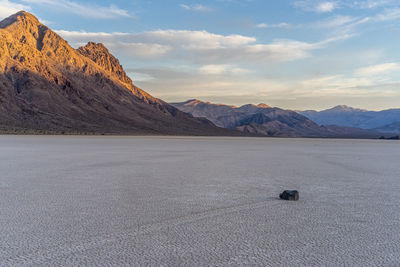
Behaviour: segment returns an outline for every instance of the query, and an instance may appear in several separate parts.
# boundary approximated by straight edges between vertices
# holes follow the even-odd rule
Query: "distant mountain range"
[[[247,133],[252,133],[269,136],[296,137],[350,137],[355,138],[360,137],[371,138],[375,138],[379,136],[378,132],[370,130],[365,130],[352,127],[342,127],[333,125],[327,126],[320,126],[308,118],[294,111],[271,107],[265,104],[253,105],[250,104],[239,107],[220,104],[215,104],[194,99],[185,102],[177,103],[170,103],[175,107],[196,117],[203,117],[208,119],[218,126],[241,131]]]
[[[400,134],[400,121],[398,122],[397,122],[383,126],[373,129],[383,133],[395,133]]]
[[[206,119],[200,119],[179,110],[159,99],[155,98],[134,85],[118,61],[102,44],[90,43],[78,49],[74,49],[56,33],[44,25],[32,14],[21,11],[0,22],[0,132],[67,133],[101,133],[124,134],[161,134],[184,135],[242,135],[242,133],[217,127]]]
[[[374,129],[383,132],[400,133],[400,109],[391,109],[380,111],[371,111],[360,109],[358,109],[342,105],[329,109],[317,112],[313,110],[302,111],[298,112],[320,125],[334,125],[351,127],[355,127],[363,129]]]

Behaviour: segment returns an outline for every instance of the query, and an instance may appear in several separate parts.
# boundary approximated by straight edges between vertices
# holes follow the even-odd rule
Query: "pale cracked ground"
[[[247,138],[77,137],[28,137],[0,136],[0,266],[266,266],[322,266],[400,266],[400,141],[375,141]],[[300,202],[286,202],[276,198],[283,189],[299,189]]]

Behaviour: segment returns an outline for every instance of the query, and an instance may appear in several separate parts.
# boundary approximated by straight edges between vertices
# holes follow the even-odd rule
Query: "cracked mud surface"
[[[280,265],[369,266],[394,266],[400,264],[400,200],[397,194],[400,190],[399,143],[394,141],[244,138],[138,137],[62,137],[0,136],[0,266],[206,266],[276,266]],[[278,195],[285,189],[299,189],[300,202],[279,201]]]

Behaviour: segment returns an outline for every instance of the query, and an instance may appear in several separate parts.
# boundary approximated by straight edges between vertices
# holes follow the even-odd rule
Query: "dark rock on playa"
[[[280,198],[284,200],[298,201],[299,199],[299,192],[296,190],[286,190],[278,196],[280,197]]]

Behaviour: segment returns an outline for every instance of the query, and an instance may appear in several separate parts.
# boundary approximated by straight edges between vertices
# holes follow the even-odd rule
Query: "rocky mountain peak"
[[[18,39],[21,45],[25,44],[32,47],[36,47],[40,51],[43,47],[43,40],[46,34],[46,33],[50,31],[47,27],[40,23],[38,19],[33,15],[25,11],[21,11],[7,18],[0,22],[0,29],[2,29],[14,38]]]
[[[202,103],[205,103],[197,99],[191,99],[186,101],[185,100],[184,104],[190,106],[195,106]]]
[[[120,64],[118,59],[113,56],[105,46],[101,43],[89,42],[87,45],[79,48],[78,51],[80,54],[90,59],[94,62],[112,75],[116,75],[120,81],[129,84],[133,81],[128,77],[123,68]]]
[[[361,109],[351,107],[346,105],[338,105],[330,109],[326,110],[326,111],[343,112],[347,112],[362,111],[366,111]]]
[[[257,105],[257,107],[262,108],[270,108],[272,107],[264,103],[261,103]]]
[[[29,13],[25,11],[21,11],[7,18],[0,22],[0,28],[6,28],[13,25],[13,24],[18,23],[18,24],[28,26],[28,25],[35,26],[41,25],[41,24],[37,18],[32,14]]]
[[[46,26],[41,23],[35,16],[25,11],[21,11],[7,18],[0,22],[0,29],[3,29],[10,33],[14,36],[26,36],[22,41],[26,41],[32,35],[36,40],[42,38],[43,38],[45,31],[50,30]]]
[[[72,60],[77,54],[71,46],[57,34],[41,23],[39,21],[34,15],[24,11],[21,11],[0,22],[0,31],[2,34],[2,42],[12,43],[14,44],[4,51],[9,56],[19,61],[28,67],[31,67],[40,62],[32,62],[33,58],[37,59],[40,57],[44,59],[51,57],[63,64],[73,64],[77,62]]]

